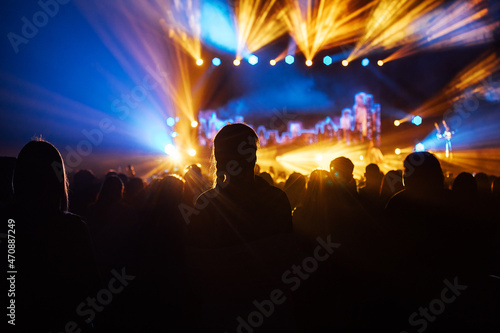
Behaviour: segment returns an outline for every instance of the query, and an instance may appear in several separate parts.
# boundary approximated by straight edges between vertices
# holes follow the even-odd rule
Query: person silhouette
[[[9,219],[15,221],[16,243],[16,261],[22,271],[16,282],[16,328],[23,332],[33,331],[64,331],[67,323],[71,321],[83,332],[92,329],[86,321],[87,316],[77,316],[76,310],[78,305],[88,297],[94,295],[100,286],[100,278],[94,258],[92,243],[87,226],[80,217],[68,212],[68,201],[67,180],[63,160],[58,150],[47,141],[29,141],[20,151],[14,171],[13,180],[14,203],[6,209]]]
[[[292,231],[291,206],[285,193],[254,174],[254,169],[257,157],[258,138],[254,130],[245,124],[238,123],[225,125],[214,137],[213,156],[215,164],[215,177],[214,187],[199,196],[195,205],[195,210],[188,222],[188,265],[197,291],[195,303],[199,304],[199,325],[204,332],[234,331],[239,324],[240,330],[249,323],[241,323],[242,318],[252,311],[252,300],[268,298],[270,291],[282,285],[281,275],[291,263],[290,246]],[[272,331],[292,325],[291,309],[289,305],[282,304],[260,329]]]
[[[201,194],[196,203],[195,209],[200,210],[199,214],[195,215],[189,226],[192,244],[202,247],[215,248],[234,245],[259,239],[281,233],[291,232],[292,228],[290,204],[286,195],[283,191],[270,185],[260,177],[254,174],[258,141],[256,133],[247,125],[239,123],[226,125],[217,134],[214,140],[214,147],[213,152],[216,163],[215,187]]]
[[[377,164],[370,163],[366,166],[365,171],[365,177],[366,181],[364,186],[359,189],[359,195],[360,201],[365,208],[374,216],[378,214],[379,212],[380,189],[384,175],[380,170]]]
[[[385,220],[383,224],[384,243],[381,249],[386,250],[384,264],[390,265],[383,270],[391,273],[385,278],[387,296],[391,298],[394,311],[401,311],[401,324],[407,321],[407,312],[430,298],[442,289],[443,276],[457,276],[456,251],[454,237],[450,231],[455,229],[454,219],[450,218],[451,196],[444,186],[444,178],[441,166],[438,159],[432,154],[428,152],[415,152],[408,155],[404,160],[403,181],[404,189],[398,192],[390,198],[384,211]]]

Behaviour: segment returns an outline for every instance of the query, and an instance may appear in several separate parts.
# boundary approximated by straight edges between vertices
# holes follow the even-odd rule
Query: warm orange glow
[[[278,0],[238,0],[235,5],[235,14],[237,25],[237,57],[241,58],[247,55],[253,53],[282,35],[286,32],[286,27],[281,17],[283,14],[284,8],[277,6]]]
[[[309,60],[306,60],[305,64],[307,64],[305,65],[309,67],[312,66],[312,64],[313,64],[311,60],[307,59]]]
[[[320,0],[314,1],[286,0],[287,9],[283,17],[290,34],[299,48],[307,59],[313,59],[316,54],[321,50],[353,42],[357,40],[363,32],[364,24],[363,15],[365,15],[368,9],[374,5],[375,1],[370,2],[366,5],[352,11],[352,3],[344,0]]]
[[[439,6],[443,0],[401,0],[397,1],[389,0],[380,0],[370,15],[365,25],[365,29],[364,33],[358,41],[355,47],[347,59],[350,61],[380,49],[386,50],[417,41],[417,28],[414,24],[416,19],[428,13]]]
[[[159,21],[166,35],[170,38],[186,52],[192,56],[198,62],[201,58],[201,45],[200,38],[201,32],[200,15],[200,9],[196,6],[198,3],[192,0],[180,1],[164,1],[156,0],[158,6],[162,8],[165,14],[163,19]]]
[[[414,54],[423,50],[434,49],[439,49],[462,46],[467,46],[490,42],[494,39],[493,33],[494,29],[500,25],[500,22],[494,22],[491,18],[487,16],[488,11],[484,1],[462,1],[454,3],[447,7],[437,8],[423,15],[421,14],[415,18],[411,26],[408,33],[413,36],[411,42],[404,45],[384,60],[385,62],[394,60]]]
[[[496,53],[492,52],[487,52],[479,57],[454,77],[443,90],[427,101],[420,107],[411,113],[421,115],[422,117],[442,114],[446,111],[452,109],[453,102],[457,101],[463,96],[467,97],[475,93],[484,93],[487,88],[487,82],[489,77],[500,70],[500,59]]]

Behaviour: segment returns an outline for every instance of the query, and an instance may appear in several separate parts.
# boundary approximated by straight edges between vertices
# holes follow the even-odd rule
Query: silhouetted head
[[[310,173],[309,179],[307,183],[306,198],[307,201],[317,201],[322,199],[326,200],[326,192],[333,184],[331,176],[329,172],[325,170],[317,169]]]
[[[223,181],[227,181],[232,178],[233,179],[253,178],[254,174],[254,169],[256,161],[256,155],[258,144],[258,138],[254,130],[247,125],[240,123],[230,124],[223,127],[216,135],[214,139],[213,149],[213,153],[216,164],[217,182]]]
[[[474,176],[476,180],[477,184],[478,193],[480,194],[487,195],[491,193],[491,188],[490,181],[487,174],[482,172],[479,172]]]
[[[261,169],[259,165],[257,164],[255,164],[254,170],[254,174],[258,174],[260,173],[260,169]]]
[[[385,175],[382,180],[380,191],[380,195],[384,200],[390,198],[394,194],[404,189],[402,181],[402,174],[403,176],[402,170],[389,170]]]
[[[452,192],[456,195],[460,197],[471,197],[477,195],[477,184],[475,179],[472,174],[465,172],[461,172],[455,179],[452,186]]]
[[[77,191],[91,187],[94,185],[97,179],[94,175],[90,170],[82,169],[83,170],[79,170],[73,175],[72,188],[76,191]]]
[[[380,170],[377,164],[371,163],[366,166],[365,171],[366,185],[369,186],[376,187],[377,193],[380,188],[381,182],[382,182],[383,174]]]
[[[99,192],[97,202],[103,204],[111,204],[116,202],[122,199],[124,186],[120,178],[116,175],[108,175],[105,179]]]
[[[155,198],[155,205],[167,205],[171,207],[177,207],[181,203],[183,196],[184,186],[185,182],[182,178],[176,175],[168,175],[159,181],[159,185],[156,191]]]
[[[187,166],[185,170],[185,176],[187,175],[191,175],[202,176],[202,170],[199,164],[192,164],[188,166]]]
[[[274,186],[275,184],[273,178],[270,173],[266,172],[263,172],[258,175],[265,180],[268,184]]]
[[[305,189],[306,185],[306,177],[300,173],[294,172],[290,174],[285,183],[284,188],[285,191],[289,190],[293,190],[292,191],[296,189],[300,190],[301,189]]]
[[[196,164],[192,164],[187,167],[183,177],[186,182],[190,184],[199,184],[203,182],[204,182],[204,177],[203,179],[202,171],[200,166]]]
[[[118,173],[114,170],[110,169],[112,170],[110,170],[106,173],[105,177],[111,176],[113,175],[118,176]]]
[[[443,189],[444,185],[444,176],[438,159],[432,154],[428,152],[415,152],[410,154],[405,158],[404,162],[403,183],[405,187],[410,190],[417,190],[430,191]]]
[[[381,175],[380,169],[378,165],[373,163],[371,163],[367,165],[365,169],[365,176],[367,179],[370,178],[379,178]]]
[[[330,165],[330,169],[331,175],[335,180],[344,182],[348,183],[353,180],[353,175],[354,165],[350,159],[342,156],[331,161]]]
[[[68,207],[68,203],[67,180],[63,160],[58,150],[51,143],[44,141],[31,141],[23,147],[18,155],[13,177],[13,187],[15,200],[20,204],[29,206],[37,210],[42,210],[48,212],[67,211]]]
[[[144,188],[144,183],[142,179],[138,177],[130,177],[128,181],[124,186],[124,196],[128,198],[132,198],[142,192]]]

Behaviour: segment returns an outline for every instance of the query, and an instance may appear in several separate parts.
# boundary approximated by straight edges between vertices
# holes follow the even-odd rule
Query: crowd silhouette
[[[331,161],[329,170],[311,170],[310,174],[291,173],[284,181],[277,181],[271,172],[261,172],[257,164],[258,137],[253,129],[242,123],[225,125],[214,138],[212,171],[190,164],[181,175],[169,173],[148,182],[131,172],[127,175],[111,171],[101,178],[84,169],[66,176],[63,160],[55,146],[43,140],[29,141],[15,158],[2,158],[2,233],[7,234],[7,220],[14,220],[16,228],[16,261],[19,273],[16,283],[16,329],[20,332],[276,332],[361,332],[377,330],[386,332],[500,332],[500,223],[497,209],[500,205],[500,179],[491,174],[462,172],[447,186],[438,158],[428,152],[415,152],[406,156],[401,170],[392,170],[384,174],[376,164],[368,164],[362,181],[354,178],[352,161],[342,156]]]

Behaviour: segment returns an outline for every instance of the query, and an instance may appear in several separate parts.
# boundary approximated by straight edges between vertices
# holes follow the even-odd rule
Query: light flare
[[[364,26],[364,17],[368,9],[374,5],[374,1],[353,10],[354,1],[334,0],[309,0],[305,1],[295,0],[286,0],[287,9],[283,18],[290,34],[299,48],[305,56],[306,60],[312,60],[317,53],[324,49],[349,43],[356,41],[362,34]]]
[[[283,14],[284,9],[277,5],[278,0],[238,0],[235,5],[235,17],[237,29],[237,49],[236,54],[237,58],[243,58],[247,55],[253,53],[286,33],[286,26],[281,18]]]
[[[378,50],[386,50],[418,41],[417,30],[413,24],[416,19],[436,8],[444,1],[440,0],[401,0],[397,1],[389,0],[380,0],[372,11],[365,24],[365,30],[363,35],[359,39],[347,60],[350,61]]]
[[[435,50],[476,45],[491,42],[494,38],[494,30],[498,28],[500,22],[495,22],[487,15],[488,11],[485,1],[481,0],[457,2],[447,7],[443,7],[437,8],[415,19],[410,29],[415,39],[410,43],[406,44],[384,59],[384,62],[392,61],[398,59],[426,50]]]
[[[157,5],[162,8],[164,18],[160,19],[160,23],[166,35],[170,38],[197,61],[199,66],[204,62],[198,63],[201,58],[201,43],[200,39],[201,33],[201,25],[200,20],[201,16],[200,3],[198,0],[191,0],[181,1],[175,0],[165,1],[155,0]]]

